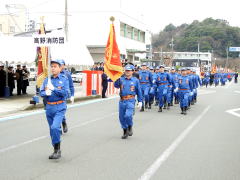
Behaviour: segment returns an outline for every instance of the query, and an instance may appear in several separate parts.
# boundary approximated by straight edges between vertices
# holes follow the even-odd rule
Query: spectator
[[[6,73],[4,69],[4,64],[0,64],[0,97],[3,97],[4,95],[4,91],[6,84]]]
[[[106,98],[106,91],[108,87],[108,78],[106,74],[105,74],[103,70],[102,79],[102,98]]]
[[[22,86],[23,88],[22,84],[23,86],[23,70],[21,69],[21,65],[17,65],[16,75],[17,85],[17,95],[21,95],[22,91]]]
[[[10,96],[13,96],[13,91],[15,87],[15,75],[13,71],[13,66],[10,65],[8,68],[8,84],[10,92]]]
[[[23,78],[22,92],[23,94],[27,94],[26,90],[27,92],[27,86],[29,86],[29,77],[30,73],[27,69],[25,65],[24,65],[22,70]]]

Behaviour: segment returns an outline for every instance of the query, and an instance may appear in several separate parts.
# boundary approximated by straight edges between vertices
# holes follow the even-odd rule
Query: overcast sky
[[[208,17],[228,20],[232,26],[240,26],[240,0],[163,0],[107,0],[68,0],[69,10],[69,15],[71,12],[91,11],[120,10],[144,22],[152,32],[157,33],[170,23],[177,25],[185,23],[190,23],[194,20],[202,20]],[[51,23],[52,27],[56,27],[63,26],[64,22],[63,12],[64,14],[64,0],[0,0],[0,14],[6,13],[5,4],[23,4],[29,11],[29,15],[30,19],[34,19],[39,21],[39,17],[44,15],[47,23]]]

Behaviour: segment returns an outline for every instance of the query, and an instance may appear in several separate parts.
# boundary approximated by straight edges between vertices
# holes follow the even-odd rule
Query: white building
[[[110,17],[114,16],[115,20],[114,23],[117,41],[122,59],[127,59],[133,62],[140,63],[140,59],[146,59],[146,46],[151,44],[151,34],[148,30],[145,24],[121,12],[117,11],[102,11],[98,12],[84,12],[76,14],[72,14],[69,18],[69,27],[79,29],[84,42],[87,46],[95,62],[104,62],[104,53],[108,38],[110,29]]]

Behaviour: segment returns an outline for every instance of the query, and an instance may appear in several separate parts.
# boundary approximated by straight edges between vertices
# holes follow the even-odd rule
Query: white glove
[[[73,105],[74,101],[74,96],[71,96],[70,99],[70,100]]]
[[[51,96],[52,91],[49,89],[47,91],[46,89],[46,94],[47,96]]]
[[[197,92],[196,91],[196,89],[193,89],[193,93]]]
[[[52,83],[48,83],[47,86],[49,90],[53,91],[54,89],[54,85],[53,87]]]
[[[152,80],[154,81],[151,83],[155,84],[156,80]]]
[[[174,89],[174,91],[175,93],[179,91],[177,90],[180,88],[178,88]]]
[[[141,109],[143,104],[141,103],[143,102],[139,102],[138,104],[138,108]]]
[[[190,92],[190,96],[193,96],[193,92]]]

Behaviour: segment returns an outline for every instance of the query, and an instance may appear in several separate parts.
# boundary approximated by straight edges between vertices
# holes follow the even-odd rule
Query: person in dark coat
[[[13,66],[10,65],[8,68],[8,84],[10,92],[10,96],[13,96],[13,91],[15,88],[15,73],[13,71]]]
[[[21,69],[21,65],[17,65],[16,75],[17,85],[17,95],[21,95],[22,91],[23,83],[23,70]]]
[[[102,98],[106,98],[106,93],[108,86],[108,78],[106,74],[105,74],[103,69],[102,80]]]
[[[2,64],[0,64],[0,97],[3,97],[4,95],[4,91],[6,84],[6,73],[4,69],[4,65]]]
[[[22,92],[23,94],[27,94],[27,86],[29,86],[29,77],[30,73],[27,69],[25,65],[24,65],[22,70],[23,78]]]

